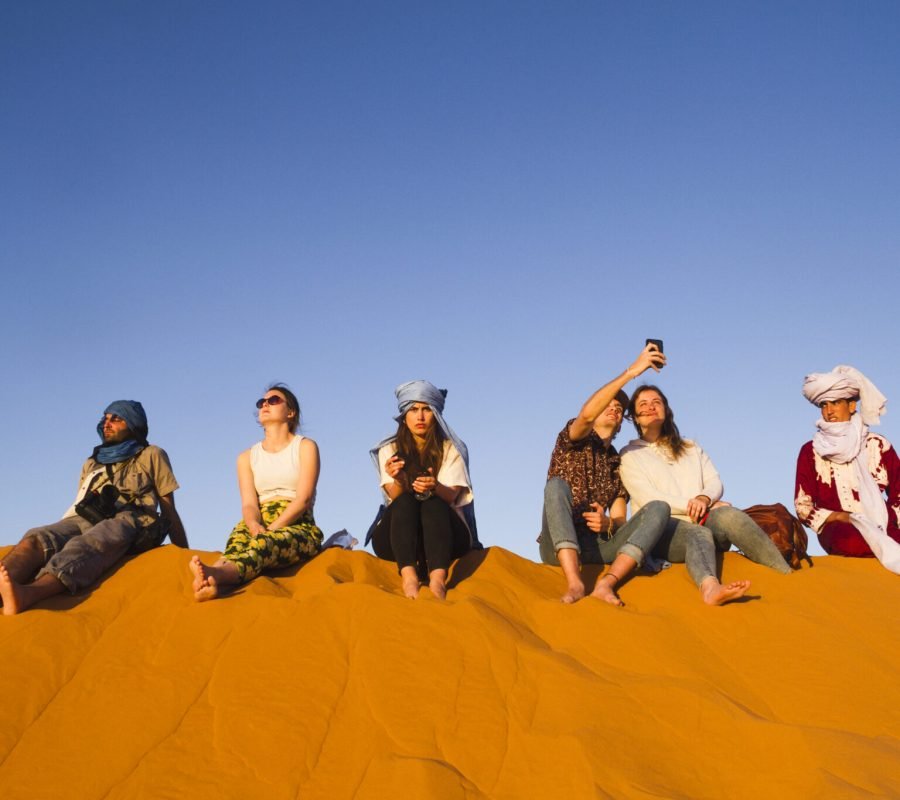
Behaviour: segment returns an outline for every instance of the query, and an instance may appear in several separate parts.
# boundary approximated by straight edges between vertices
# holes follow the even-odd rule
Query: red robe
[[[855,480],[855,468],[853,464],[837,464],[815,454],[811,440],[801,448],[797,463],[795,494],[795,507],[800,520],[817,533],[823,549],[830,554],[860,557],[872,557],[873,553],[857,529],[850,523],[839,522],[825,523],[828,516],[835,511],[862,512]],[[900,543],[900,459],[888,440],[877,434],[869,433],[866,442],[866,460],[869,471],[887,497],[888,522],[887,534]]]

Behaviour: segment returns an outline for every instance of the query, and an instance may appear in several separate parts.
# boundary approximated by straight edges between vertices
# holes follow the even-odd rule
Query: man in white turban
[[[877,424],[885,409],[885,398],[865,376],[853,367],[840,365],[828,373],[814,373],[805,377],[803,395],[822,411],[814,438],[802,447],[797,461],[795,505],[800,520],[817,533],[823,549],[829,554],[856,557],[876,557],[889,569],[900,573],[900,459],[889,441],[882,436],[869,432],[868,426]]]

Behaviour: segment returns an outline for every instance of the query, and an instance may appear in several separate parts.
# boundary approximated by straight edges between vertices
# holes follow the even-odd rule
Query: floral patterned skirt
[[[243,520],[235,526],[227,542],[223,557],[234,564],[243,583],[258,576],[264,569],[286,567],[312,557],[320,551],[324,535],[316,524],[311,512],[307,512],[292,525],[253,536]],[[280,515],[289,504],[289,500],[277,500],[260,504],[263,525],[268,526]]]

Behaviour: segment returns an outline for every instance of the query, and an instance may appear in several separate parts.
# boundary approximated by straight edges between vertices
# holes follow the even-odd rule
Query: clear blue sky
[[[253,404],[269,381],[284,380],[301,396],[307,434],[318,441],[324,461],[315,516],[326,533],[345,527],[361,539],[380,501],[368,448],[394,428],[394,385],[420,376],[450,390],[444,416],[468,443],[483,541],[536,559],[543,481],[556,434],[592,391],[630,363],[647,337],[663,337],[670,363],[660,378],[682,431],[708,449],[735,505],[792,500],[795,454],[812,433],[816,411],[799,394],[804,374],[849,362],[864,371],[894,403],[900,401],[897,363],[900,215],[900,5],[894,2],[458,2],[29,2],[0,8],[0,141],[2,420],[5,543],[15,542],[28,527],[57,519],[74,497],[80,463],[97,441],[93,425],[111,399],[139,398],[148,410],[152,440],[168,450],[182,488],[176,496],[193,547],[219,550],[240,514],[234,458],[260,436]],[[880,432],[900,440],[897,412],[891,403]]]

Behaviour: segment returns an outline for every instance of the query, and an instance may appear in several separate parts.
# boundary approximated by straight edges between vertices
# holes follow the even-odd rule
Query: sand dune
[[[128,562],[88,596],[59,598],[18,616],[0,619],[4,656],[0,670],[0,797],[153,798],[513,798],[900,797],[900,690],[898,684],[900,581],[874,562],[818,558],[815,565],[785,578],[728,553],[723,575],[752,579],[751,600],[722,608],[705,608],[680,564],[656,577],[638,576],[621,590],[628,607],[619,610],[589,599],[571,607],[559,603],[561,573],[495,547],[459,562],[447,603],[436,602],[425,589],[417,602],[402,598],[394,568],[362,552],[328,551],[303,568],[256,581],[229,598],[197,605],[191,595],[186,553],[169,546]]]

